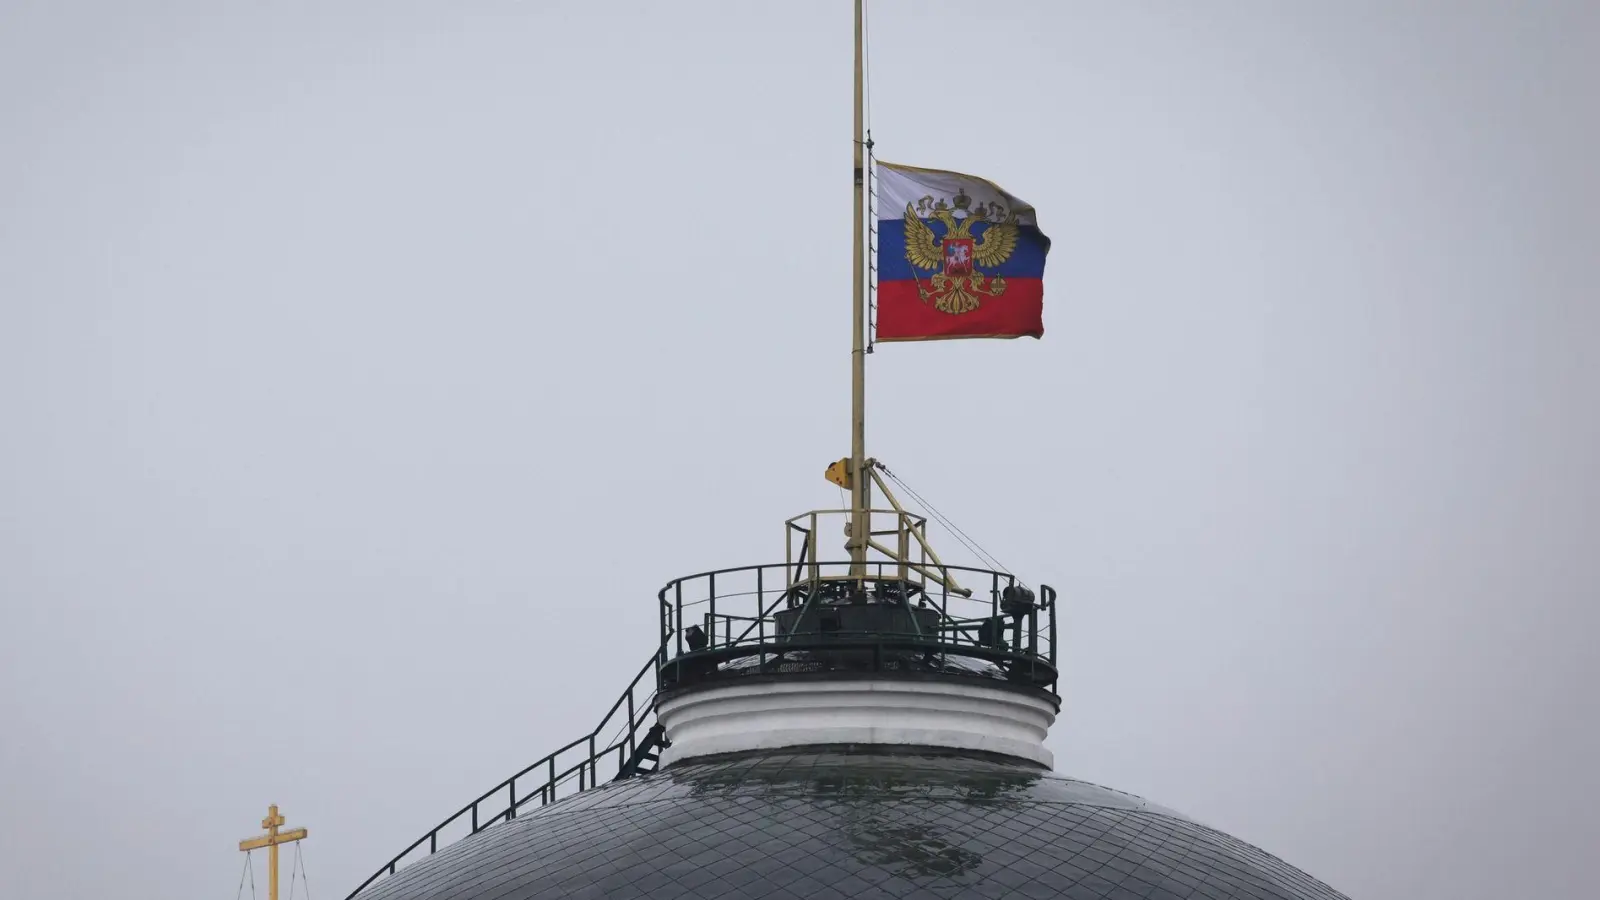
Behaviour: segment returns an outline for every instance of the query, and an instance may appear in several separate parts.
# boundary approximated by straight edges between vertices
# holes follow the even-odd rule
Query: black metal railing
[[[831,671],[919,672],[998,679],[1056,692],[1057,592],[1045,585],[1035,594],[1010,573],[962,566],[923,564],[932,580],[893,560],[870,561],[854,576],[849,562],[758,565],[705,572],[670,581],[658,595],[662,641],[660,685],[664,691],[707,681],[767,674]],[[903,609],[898,617],[872,613],[872,609]]]
[[[871,561],[856,575],[848,562],[822,563],[802,558],[798,566],[782,563],[710,571],[670,581],[658,594],[662,642],[592,731],[534,762],[473,800],[400,852],[354,890],[348,900],[416,858],[435,854],[441,847],[515,817],[529,804],[546,805],[612,780],[652,771],[666,742],[661,726],[653,721],[657,694],[706,681],[763,675],[858,671],[997,679],[1030,690],[1056,692],[1056,591],[1042,584],[1037,596],[1010,573],[960,566]],[[873,627],[844,627],[865,622]]]
[[[594,730],[534,762],[473,800],[408,846],[357,887],[346,899],[355,897],[379,879],[391,875],[414,858],[431,855],[443,846],[481,831],[497,823],[515,818],[524,807],[534,803],[542,806],[616,778],[624,778],[652,770],[663,737],[659,725],[644,726],[653,718],[660,652],[653,653]]]

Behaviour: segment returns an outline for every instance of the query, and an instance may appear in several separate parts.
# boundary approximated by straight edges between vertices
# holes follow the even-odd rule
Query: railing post
[[[430,855],[437,852],[437,830],[429,833],[430,845]],[[393,871],[393,867],[391,865],[391,875]]]
[[[556,782],[555,759],[554,753],[548,758],[549,766],[549,775],[547,785],[549,796],[547,803],[552,803],[556,800],[555,789]]]
[[[675,593],[674,615],[677,655],[683,654],[682,598],[682,585],[681,580],[677,585]]]
[[[516,817],[517,801],[515,783],[516,779],[513,777],[508,784],[509,792],[509,804],[507,812],[507,822]]]
[[[628,731],[627,742],[628,752],[630,755],[635,752],[635,726],[634,722],[635,714],[635,707],[632,688],[630,687],[627,694],[628,704]]]
[[[476,834],[479,830],[478,803],[475,801],[471,806],[471,819],[472,833]]]
[[[813,511],[810,515],[810,529],[809,540],[811,544],[810,580],[814,586],[817,582],[819,577],[819,571],[818,562],[820,558],[820,545],[817,539],[820,534],[818,530],[817,514]]]
[[[1059,695],[1058,683],[1059,679],[1059,663],[1057,657],[1057,610],[1058,602],[1055,590],[1047,586],[1041,585],[1041,593],[1048,592],[1049,598],[1048,632],[1049,644],[1049,657],[1052,667],[1057,672],[1057,679],[1052,684],[1052,691]]]
[[[909,579],[908,561],[909,563],[910,536],[908,528],[907,514],[902,511],[897,514],[897,546],[900,563],[897,577],[904,583]]]

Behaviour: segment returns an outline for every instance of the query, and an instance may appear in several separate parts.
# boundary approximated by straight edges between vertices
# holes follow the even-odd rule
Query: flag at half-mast
[[[965,174],[878,162],[876,166],[878,221],[877,341],[897,341],[965,338],[1009,338],[1042,335],[1042,281],[1050,240],[1039,230],[1034,208],[988,180]]]

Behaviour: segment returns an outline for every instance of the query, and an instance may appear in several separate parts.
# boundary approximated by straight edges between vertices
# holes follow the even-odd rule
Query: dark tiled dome
[[[1139,798],[996,757],[977,757],[881,747],[803,748],[685,761],[650,776],[618,781],[498,824],[380,882],[362,895],[373,900],[531,900],[535,898],[651,898],[843,900],[847,898],[1004,897],[1145,900],[1192,898],[1335,900],[1343,895],[1266,852]]]

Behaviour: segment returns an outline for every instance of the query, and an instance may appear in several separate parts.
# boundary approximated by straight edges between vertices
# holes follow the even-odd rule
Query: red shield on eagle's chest
[[[944,266],[944,274],[952,276],[970,275],[973,268],[973,259],[974,239],[970,237],[961,238],[945,238],[942,243]]]

